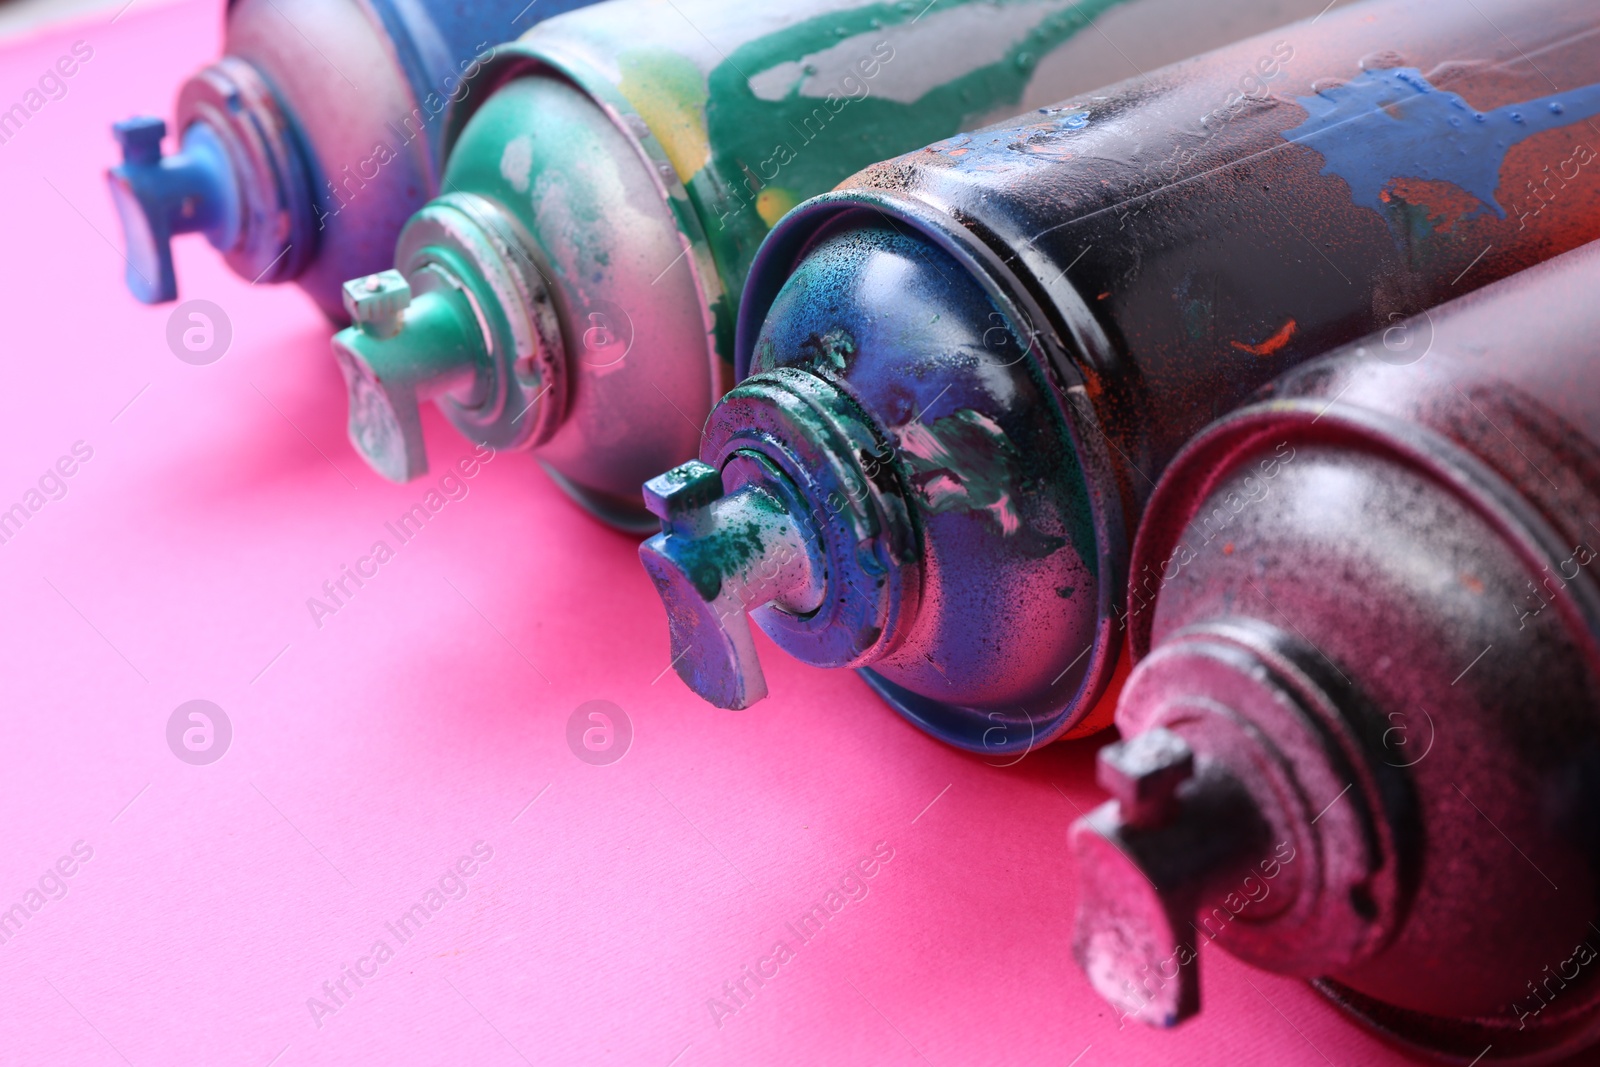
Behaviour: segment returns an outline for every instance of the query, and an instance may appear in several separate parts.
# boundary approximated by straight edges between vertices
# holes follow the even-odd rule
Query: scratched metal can
[[[1546,1063],[1600,1041],[1600,837],[1593,826],[1600,793],[1600,365],[1594,356],[1600,244],[1592,244],[1288,372],[1264,399],[1216,422],[1186,447],[1158,483],[1136,539],[1130,618],[1135,666],[1115,713],[1124,741],[1100,752],[1100,779],[1116,798],[1077,823],[1072,834],[1082,880],[1075,950],[1093,985],[1129,1018],[1170,1026],[1198,1010],[1197,959],[1206,941],[1265,970],[1311,979],[1337,1004],[1389,1037],[1453,1063]]]
[[[174,125],[179,151],[161,156],[168,125],[160,118],[140,117],[113,126],[125,158],[107,174],[126,237],[128,289],[146,304],[171,301],[178,295],[170,243],[179,234],[202,231],[236,273],[256,284],[297,282],[333,320],[343,322],[342,282],[386,266],[403,223],[438,187],[442,137],[448,111],[471,93],[470,83],[494,46],[546,16],[583,6],[593,0],[544,0],[536,8],[522,0],[229,0],[222,58],[188,78],[178,94]]]
[[[349,299],[358,325],[335,340],[349,386],[352,442],[378,471],[400,481],[427,469],[418,405],[430,398],[469,439],[498,448],[531,448],[562,488],[606,522],[643,532],[656,525],[639,503],[638,484],[651,474],[696,455],[706,414],[730,384],[736,307],[752,257],[770,227],[788,209],[874,161],[1277,23],[1287,9],[1316,7],[1311,0],[1244,0],[1222,21],[1186,0],[943,0],[939,3],[797,0],[734,5],[723,0],[627,0],[549,20],[496,55],[453,131],[443,195],[417,214],[400,238],[393,274],[353,281]]]
[[[1591,147],[1600,106],[1600,9],[1586,0],[1397,0],[1352,5],[1096,93],[876,165],[789,214],[767,239],[746,288],[736,353],[741,381],[710,416],[697,462],[646,488],[665,528],[641,552],[666,604],[677,672],[713,704],[741,708],[766,693],[745,613],[786,652],[816,666],[853,668],[910,721],[950,743],[982,753],[1013,753],[1105,726],[1121,655],[1131,534],[1156,478],[1187,437],[1295,363],[1600,236],[1600,166]]]

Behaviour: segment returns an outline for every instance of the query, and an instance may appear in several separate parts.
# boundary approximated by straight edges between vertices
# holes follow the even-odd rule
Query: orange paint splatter
[[[1235,549],[1234,543],[1228,542],[1223,545],[1223,551],[1224,555],[1231,556]]]
[[[1281,329],[1270,338],[1258,345],[1248,345],[1237,340],[1230,342],[1234,348],[1259,357],[1270,357],[1285,348],[1296,332],[1297,326],[1296,320],[1291,318]]]
[[[1385,204],[1399,203],[1421,209],[1429,225],[1435,233],[1448,233],[1462,220],[1480,212],[1484,208],[1476,197],[1450,182],[1402,177],[1397,177],[1379,195]]]
[[[1050,142],[1041,143],[1026,143],[1021,146],[1021,150],[1026,153],[1057,161],[1068,161],[1076,157],[1072,151],[1066,151],[1058,144]]]
[[[1097,299],[1102,301],[1106,299],[1111,295],[1110,291],[1106,291],[1098,295]]]

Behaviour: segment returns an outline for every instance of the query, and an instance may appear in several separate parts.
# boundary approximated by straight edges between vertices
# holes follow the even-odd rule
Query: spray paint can
[[[1135,545],[1131,642],[1137,660],[1115,715],[1125,740],[1100,752],[1100,778],[1116,798],[1077,823],[1072,834],[1083,881],[1075,949],[1094,986],[1131,1018],[1170,1026],[1198,1009],[1195,957],[1206,941],[1267,970],[1313,979],[1340,1006],[1400,1041],[1454,1062],[1548,1062],[1600,1039],[1600,839],[1592,818],[1600,799],[1600,381],[1594,346],[1600,245],[1590,245],[1289,372],[1261,401],[1212,424],[1169,467],[1151,501]]]
[[[438,189],[440,150],[447,112],[471,93],[470,83],[494,45],[528,28],[534,21],[593,0],[545,0],[536,8],[511,0],[469,4],[455,0],[230,0],[226,16],[224,56],[191,76],[178,93],[174,124],[179,150],[162,157],[166,122],[143,116],[114,124],[125,159],[107,173],[127,241],[127,284],[139,301],[157,303],[177,299],[170,241],[179,234],[202,231],[239,276],[262,284],[296,281],[334,321],[344,321],[341,282],[387,265],[402,223]]]
[[[1156,477],[1188,437],[1292,365],[1600,235],[1600,135],[1600,11],[1581,0],[1397,0],[1351,5],[1086,97],[882,163],[792,212],[766,241],[746,287],[737,352],[742,381],[712,413],[697,461],[646,487],[664,527],[640,552],[666,604],[677,673],[715,705],[742,708],[766,693],[745,613],[786,652],[812,665],[855,668],[897,710],[926,731],[973,752],[1012,753],[1107,725],[1122,646],[1131,535]]]
[[[638,501],[643,479],[696,455],[706,414],[731,383],[735,310],[750,262],[769,226],[795,203],[890,155],[1183,55],[1312,0],[1247,0],[1221,25],[1186,0],[943,0],[939,3],[793,0],[744,5],[717,0],[627,0],[549,20],[495,56],[451,140],[443,195],[416,215],[400,238],[394,274],[353,281],[348,294],[356,327],[336,337],[335,349],[350,385],[350,438],[375,469],[400,481],[427,469],[417,405],[432,398],[462,434],[494,448],[531,448],[562,487],[604,521],[643,533],[657,525]]]

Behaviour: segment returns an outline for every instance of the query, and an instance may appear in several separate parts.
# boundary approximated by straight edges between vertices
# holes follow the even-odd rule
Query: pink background
[[[223,306],[235,331],[230,351],[210,367],[180,363],[164,339],[171,307],[143,308],[122,290],[121,238],[100,173],[117,155],[107,124],[135,112],[167,115],[181,77],[218,53],[221,4],[213,0],[109,14],[7,45],[0,54],[0,105],[9,106],[77,39],[95,49],[61,100],[49,102],[0,153],[5,388],[0,393],[0,509],[16,501],[79,439],[94,455],[1,551],[0,909],[18,900],[80,839],[94,854],[0,951],[0,1062],[22,1064],[631,1063],[657,1067],[768,1062],[904,1064],[1384,1064],[1410,1062],[1354,1028],[1305,987],[1206,952],[1203,1016],[1174,1034],[1119,1027],[1070,962],[1075,876],[1064,843],[1070,820],[1104,799],[1092,781],[1093,745],[1058,746],[1003,770],[928,740],[885,709],[852,674],[803,669],[761,641],[773,696],[748,713],[717,712],[693,697],[669,670],[664,620],[629,539],[600,527],[568,503],[526,455],[501,455],[319,630],[305,601],[367,550],[467,446],[431,420],[435,473],[426,483],[393,487],[368,472],[344,443],[344,398],[323,321],[294,287],[249,287],[196,236],[178,242],[180,292]],[[565,743],[567,717],[592,698],[618,703],[634,723],[633,749],[610,767],[580,763]],[[231,750],[209,767],[180,763],[164,739],[169,714],[195,697],[219,703],[235,726]],[[803,944],[785,927],[882,840],[894,855],[813,941]],[[480,840],[494,853],[420,933],[402,945],[386,928]],[[395,954],[319,1027],[306,1002],[382,938]],[[717,1025],[706,1003],[784,939],[795,953],[743,1008]]]

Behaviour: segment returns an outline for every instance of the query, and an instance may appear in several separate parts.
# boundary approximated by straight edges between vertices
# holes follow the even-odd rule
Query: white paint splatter
[[[926,93],[961,76],[1003,60],[1010,50],[1044,19],[1072,6],[1077,0],[1046,0],[1008,4],[975,3],[929,11],[923,18],[849,37],[826,49],[761,71],[748,79],[752,92],[760,99],[778,102],[797,90],[801,97],[824,98],[832,91],[846,96],[852,86],[869,85],[871,95],[909,104],[921,99]],[[864,79],[859,64],[874,60],[874,50],[886,41],[901,61],[877,59],[878,76]]]
[[[531,136],[524,134],[511,139],[505,146],[500,163],[500,172],[507,182],[519,193],[526,193],[530,186],[530,178],[533,159],[533,146]]]

